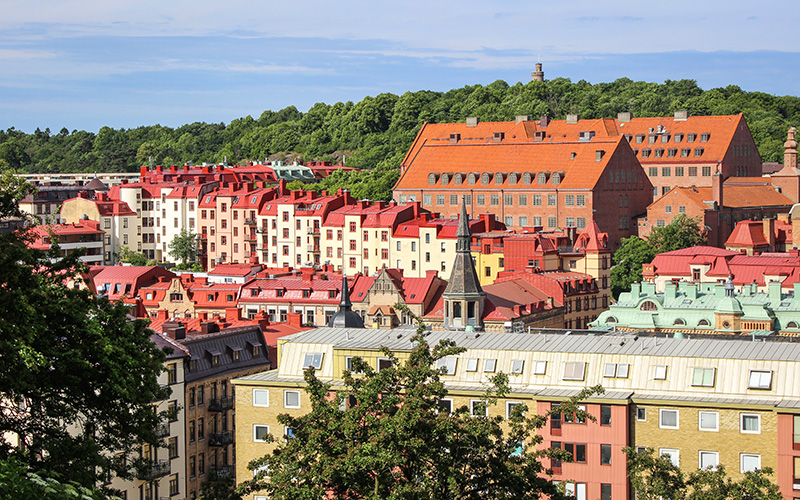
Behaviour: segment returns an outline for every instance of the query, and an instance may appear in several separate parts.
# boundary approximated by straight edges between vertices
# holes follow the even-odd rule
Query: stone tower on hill
[[[542,63],[536,63],[535,66],[535,70],[531,74],[532,81],[544,81],[544,73],[542,69]]]

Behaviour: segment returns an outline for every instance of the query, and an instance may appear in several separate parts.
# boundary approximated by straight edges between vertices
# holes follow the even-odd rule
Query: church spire
[[[467,212],[465,203],[462,203],[457,232],[456,255],[453,265],[449,282],[443,294],[445,305],[445,327],[452,329],[482,329],[482,315],[484,308],[485,293],[482,289],[471,255],[471,237]]]
[[[349,289],[346,276],[343,275],[341,297],[339,306],[339,310],[331,319],[329,323],[329,327],[346,328],[364,328],[363,320],[359,314],[351,310],[352,306]]]

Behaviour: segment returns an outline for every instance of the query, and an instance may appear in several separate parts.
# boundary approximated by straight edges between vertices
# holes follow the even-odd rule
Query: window
[[[740,433],[760,434],[760,414],[755,414],[741,413],[740,416]]]
[[[437,195],[436,200],[436,204],[439,205],[444,205],[445,201],[445,196],[443,195]]]
[[[740,456],[740,473],[751,472],[761,468],[761,456],[757,454],[753,454],[742,453]]]
[[[442,398],[438,402],[439,409],[438,412],[441,413],[452,414],[452,399]]]
[[[464,369],[468,372],[476,372],[478,368],[478,363],[479,359],[477,358],[468,358],[467,361],[466,369]]]
[[[612,500],[612,485],[607,483],[601,483],[601,491],[600,500]]]
[[[178,407],[177,400],[173,400],[168,402],[167,409],[168,417],[170,422],[174,422],[178,420]]]
[[[542,204],[542,199],[541,195],[537,194],[533,194],[535,195],[532,195],[532,204],[535,206],[541,206]]]
[[[253,436],[254,442],[263,442],[269,433],[269,425],[257,425],[257,424],[253,426]]]
[[[714,387],[715,373],[715,368],[694,368],[693,373],[692,386],[703,387]]]
[[[584,444],[564,443],[564,450],[568,452],[572,455],[573,462],[578,463],[586,463],[586,445]]]
[[[269,390],[263,389],[253,389],[253,406],[268,407],[269,405]]]
[[[393,365],[392,359],[388,358],[378,358],[377,362],[378,372],[385,369],[391,368]]]
[[[748,387],[751,389],[760,389],[771,390],[772,371],[764,371],[750,370],[749,383]]]
[[[575,498],[575,500],[586,500],[586,484],[584,483],[567,482],[564,484],[565,488],[565,492],[566,496]]]
[[[473,417],[477,416],[481,416],[485,417],[488,416],[488,407],[485,400],[470,400],[470,413]]]
[[[437,360],[437,369],[440,370],[443,368],[445,369],[443,374],[448,375],[455,375],[458,358],[454,357],[445,357]]]
[[[666,380],[667,369],[667,365],[659,365],[655,367],[654,380]]]
[[[304,368],[308,367],[312,367],[318,371],[321,367],[323,357],[323,353],[306,353],[304,358],[304,362],[303,366]]]
[[[169,483],[169,492],[170,496],[174,496],[179,494],[179,479],[177,473],[170,476]]]
[[[602,404],[600,406],[600,418],[599,422],[601,426],[611,426],[611,406]]]
[[[565,205],[568,206],[574,206],[575,204],[575,196],[570,194],[566,195],[565,196]]]
[[[284,391],[284,407],[287,408],[300,409],[300,391],[292,391],[286,390],[288,391]]]
[[[496,369],[496,359],[486,359],[484,363],[484,372],[489,373],[494,373]]]
[[[527,195],[518,195],[518,205],[523,206],[527,206],[527,199],[528,201]]]
[[[511,369],[511,373],[514,374],[522,374],[524,366],[524,360],[512,360]]]
[[[704,431],[718,431],[719,429],[718,423],[719,419],[718,412],[708,411],[699,411],[699,430]]]
[[[174,363],[170,363],[167,367],[168,384],[172,385],[173,384],[177,383],[177,371],[176,364]]]
[[[553,228],[557,227],[557,218],[555,217],[548,217],[548,226],[549,228]]]
[[[666,429],[679,429],[679,411],[671,409],[659,409],[659,427]]]
[[[604,370],[604,377],[609,378],[627,378],[629,371],[629,364],[624,364],[606,363]]]
[[[675,467],[679,467],[679,450],[671,449],[659,448],[659,456],[667,456]]]
[[[557,196],[555,195],[547,195],[548,197],[548,206],[556,206],[557,204]]]
[[[536,361],[534,364],[534,369],[533,373],[536,375],[545,375],[546,371],[547,361],[539,360],[541,361]]]
[[[506,403],[506,419],[510,419],[515,408],[523,404],[521,402],[513,401],[509,401],[507,402]]]
[[[611,465],[611,444],[600,444],[600,465]]]
[[[719,464],[719,453],[711,451],[699,451],[699,469],[716,469]]]
[[[571,380],[582,381],[584,380],[586,363],[584,362],[565,362],[563,376],[563,380]]]
[[[645,407],[637,407],[636,410],[636,420],[639,421],[646,421],[646,416],[647,412]]]
[[[499,195],[490,195],[490,205],[494,206],[498,206],[499,204]]]

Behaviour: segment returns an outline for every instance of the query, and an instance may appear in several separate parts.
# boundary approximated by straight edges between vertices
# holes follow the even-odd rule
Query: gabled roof
[[[723,206],[729,208],[743,208],[769,206],[775,207],[792,206],[793,201],[781,193],[777,192],[773,186],[768,184],[742,184],[726,180],[723,185]],[[648,211],[654,207],[676,203],[682,198],[694,204],[701,209],[711,209],[710,203],[713,199],[712,187],[693,187],[675,187],[648,207]]]
[[[94,285],[98,293],[105,293],[111,301],[119,299],[124,295],[131,297],[138,295],[140,288],[154,283],[160,278],[166,281],[170,280],[177,275],[158,266],[96,266],[101,270],[92,276]]]
[[[753,248],[760,247],[765,247],[769,246],[769,242],[765,238],[763,232],[763,225],[762,221],[751,221],[747,220],[738,222],[731,234],[725,242],[725,246],[732,246]]]

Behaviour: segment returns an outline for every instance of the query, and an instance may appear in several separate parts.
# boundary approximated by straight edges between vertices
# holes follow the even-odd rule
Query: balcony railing
[[[233,465],[219,465],[214,467],[210,468],[210,480],[217,480],[229,478],[234,477],[235,470]]]
[[[258,225],[255,219],[253,218],[246,218],[244,221],[245,225],[252,226]]]
[[[250,233],[245,235],[245,239],[248,241],[257,241],[257,234],[255,233]]]
[[[224,446],[233,443],[234,437],[232,431],[226,431],[219,433],[214,433],[210,434],[209,439],[209,446]]]
[[[230,410],[233,406],[233,399],[225,397],[226,398],[219,398],[211,399],[209,402],[208,410],[216,412]]]
[[[167,475],[171,473],[170,463],[165,460],[158,460],[146,464],[137,471],[137,478],[141,480],[151,481]]]
[[[317,253],[321,252],[319,246],[315,245],[308,245],[308,252]]]
[[[320,234],[320,227],[311,227],[307,228],[307,234],[315,235]]]
[[[156,434],[156,436],[160,438],[163,437],[169,436],[170,432],[170,427],[169,423],[161,423],[159,424],[158,424],[155,430]]]

